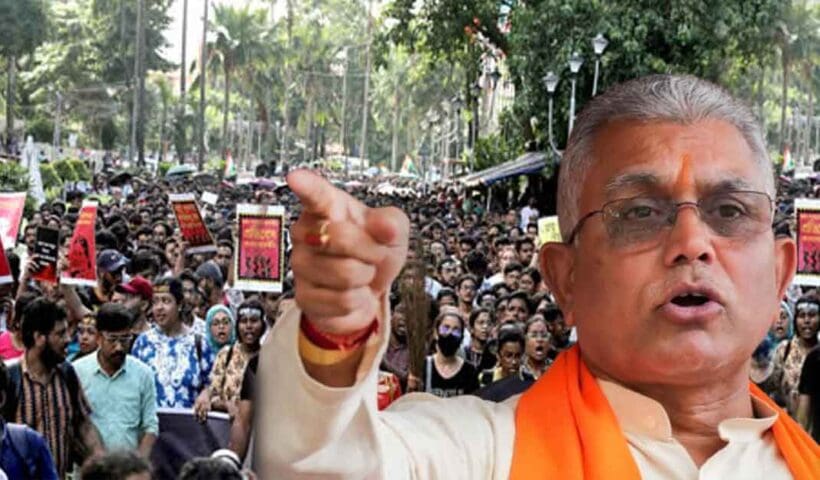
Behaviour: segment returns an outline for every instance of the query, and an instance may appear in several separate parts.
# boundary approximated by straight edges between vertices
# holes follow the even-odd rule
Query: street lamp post
[[[553,133],[553,103],[555,91],[560,78],[552,71],[548,71],[542,80],[549,94],[548,113],[548,136],[550,145],[554,153],[558,154],[558,150],[555,144]]]
[[[571,74],[571,92],[570,109],[568,125],[568,133],[567,138],[569,138],[574,124],[575,110],[575,94],[576,90],[577,74],[583,64],[583,59],[577,52],[573,52],[569,60],[569,66]]]
[[[607,40],[600,32],[592,40],[594,52],[596,56],[594,72],[593,88],[592,92],[592,96],[595,96],[597,92],[597,85],[599,74],[599,69],[601,57],[608,44]]]
[[[461,124],[460,120],[461,110],[464,104],[463,99],[458,95],[456,95],[450,99],[453,106],[453,112],[455,128],[455,157],[456,159],[460,158],[461,128]]]

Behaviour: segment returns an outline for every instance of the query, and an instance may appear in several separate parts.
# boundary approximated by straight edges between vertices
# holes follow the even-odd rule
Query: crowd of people
[[[251,445],[254,411],[254,381],[260,348],[271,328],[294,301],[293,280],[286,276],[282,293],[239,291],[233,287],[234,258],[237,254],[236,205],[242,203],[284,204],[290,223],[299,216],[301,206],[288,188],[259,187],[223,182],[208,184],[189,178],[174,181],[131,179],[123,185],[111,185],[99,174],[90,193],[68,192],[64,201],[47,202],[26,218],[17,248],[7,250],[14,283],[3,286],[0,385],[5,434],[0,449],[0,466],[8,478],[65,478],[73,472],[80,478],[151,478],[150,457],[160,432],[157,408],[186,408],[201,422],[213,411],[227,413],[232,423],[228,448],[216,459],[196,459],[181,470],[179,478],[201,478],[197,472],[222,472],[218,478],[239,478]],[[516,191],[488,209],[483,196],[451,182],[416,194],[378,194],[375,180],[344,187],[369,206],[397,205],[408,213],[412,227],[409,261],[390,292],[390,340],[380,366],[378,404],[382,409],[407,392],[425,392],[441,397],[472,395],[498,402],[522,392],[548,371],[557,355],[573,345],[577,337],[539,275],[538,218],[543,215],[534,196]],[[794,286],[783,301],[781,314],[752,357],[752,379],[818,438],[820,414],[820,299],[814,290]],[[97,284],[93,289],[51,284],[31,279],[39,264],[35,254],[36,228],[45,225],[61,230],[60,266],[65,269],[67,249],[83,199],[101,200],[95,233]],[[216,246],[212,254],[188,253],[167,198],[170,193],[184,192],[200,194],[207,189],[219,194],[216,205],[199,205]],[[783,176],[777,206],[777,235],[793,235],[793,198],[813,195],[812,183]],[[419,302],[402,287],[418,284],[425,291],[424,318],[418,316]]]

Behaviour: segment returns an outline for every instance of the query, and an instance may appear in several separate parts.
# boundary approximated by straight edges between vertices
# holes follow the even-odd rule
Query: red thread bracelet
[[[317,347],[326,350],[334,350],[349,351],[357,348],[367,341],[370,336],[378,331],[378,320],[374,319],[368,326],[364,328],[346,335],[340,335],[323,332],[317,329],[303,313],[300,320],[300,328],[305,338]]]

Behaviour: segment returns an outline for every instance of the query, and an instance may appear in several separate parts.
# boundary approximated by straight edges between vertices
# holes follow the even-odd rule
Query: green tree
[[[267,41],[266,36],[266,12],[261,9],[252,10],[248,5],[239,8],[215,5],[213,28],[216,33],[216,40],[208,47],[212,55],[211,60],[213,65],[222,70],[224,83],[224,96],[222,129],[223,145],[223,156],[227,145],[228,124],[230,109],[230,99],[233,76],[236,72],[251,65],[257,55],[264,52]]]
[[[6,59],[7,78],[6,89],[6,128],[8,137],[12,137],[14,126],[14,99],[16,91],[16,73],[19,57],[32,53],[41,42],[45,41],[47,28],[47,6],[45,0],[28,0],[24,1],[12,0],[0,0],[0,55]]]

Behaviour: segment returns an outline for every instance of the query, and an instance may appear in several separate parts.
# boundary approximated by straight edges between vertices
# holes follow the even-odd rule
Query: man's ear
[[[538,256],[539,260],[539,265],[543,280],[556,299],[564,315],[565,322],[569,325],[575,324],[572,319],[573,301],[574,303],[573,291],[574,269],[574,250],[571,246],[557,242],[547,242],[540,248]]]
[[[40,332],[34,332],[34,346],[37,347],[41,347],[45,346],[48,340],[48,339],[47,335]]]
[[[790,237],[775,238],[776,277],[778,292],[778,300],[784,298],[786,291],[791,284],[797,268],[797,248],[794,240]]]

